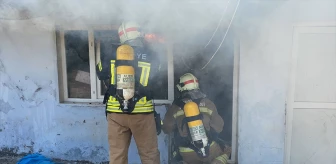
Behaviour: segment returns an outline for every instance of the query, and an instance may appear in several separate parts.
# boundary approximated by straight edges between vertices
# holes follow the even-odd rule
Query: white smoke
[[[170,0],[127,0],[123,1],[119,0],[57,0],[3,0],[0,4],[0,30],[27,32],[31,31],[26,27],[32,27],[34,32],[37,29],[55,31],[55,25],[59,25],[64,27],[69,26],[111,25],[120,25],[122,20],[135,20],[143,27],[145,31],[159,33],[166,39],[176,44],[185,46],[187,51],[182,55],[192,57],[206,48],[215,50],[206,55],[210,58],[217,54],[222,42],[226,39],[225,33],[227,33],[229,24],[234,20],[234,15],[235,9],[239,0],[211,0],[207,1],[199,0],[188,0],[184,1]],[[206,65],[207,60],[200,65]]]
[[[176,39],[176,37],[191,37],[196,35],[201,32],[209,31],[209,39],[218,24],[223,12],[227,6],[227,1],[209,1],[191,0],[187,1],[163,0],[150,1],[148,0],[137,1],[131,0],[126,1],[114,0],[110,1],[106,0],[99,0],[95,1],[89,0],[59,0],[55,1],[49,0],[3,0],[0,4],[0,15],[1,27],[5,26],[4,21],[34,19],[43,17],[56,24],[66,25],[69,24],[120,24],[120,20],[127,19],[136,20],[146,28],[152,30],[168,33]],[[42,22],[38,22],[43,27]]]

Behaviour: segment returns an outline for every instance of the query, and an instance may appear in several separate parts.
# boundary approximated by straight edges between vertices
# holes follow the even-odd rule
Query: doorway
[[[175,87],[180,76],[188,72],[193,74],[198,78],[201,91],[205,93],[210,100],[215,104],[219,114],[224,119],[224,127],[219,137],[227,144],[231,146],[232,151],[229,163],[236,163],[237,145],[237,102],[238,84],[239,62],[239,40],[232,31],[228,33],[226,38],[216,54],[213,55],[221,42],[223,35],[220,34],[213,39],[212,43],[208,45],[206,49],[203,49],[204,42],[189,44],[183,43],[175,43],[173,47],[174,61],[174,77],[175,81],[174,85]],[[179,92],[176,87],[174,89],[174,98],[178,98]],[[173,140],[172,136],[169,140]],[[200,35],[200,40],[203,38]],[[206,40],[205,35],[203,40]]]

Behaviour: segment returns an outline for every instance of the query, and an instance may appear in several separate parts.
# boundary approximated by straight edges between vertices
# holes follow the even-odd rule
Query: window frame
[[[58,80],[58,91],[59,103],[64,104],[95,104],[102,105],[103,98],[103,94],[101,94],[101,82],[98,78],[96,74],[96,65],[100,60],[100,49],[95,46],[100,47],[100,41],[96,41],[94,37],[94,30],[117,30],[119,26],[109,25],[100,25],[82,26],[78,25],[72,26],[61,26],[57,25],[55,29],[56,35],[57,60]],[[66,71],[67,66],[66,65],[65,36],[65,31],[69,30],[84,30],[88,31],[89,60],[90,66],[90,78],[91,98],[68,98],[68,81],[67,79],[68,75]],[[173,49],[172,44],[168,41],[166,46],[167,48],[167,54],[168,78],[168,99],[154,99],[154,104],[162,105],[165,104],[172,104],[174,97],[174,78],[173,53]]]

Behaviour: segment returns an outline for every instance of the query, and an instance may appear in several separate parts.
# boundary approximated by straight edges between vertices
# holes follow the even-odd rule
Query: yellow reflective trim
[[[146,101],[146,97],[145,96],[143,100],[140,100],[143,102],[138,101],[140,102],[137,102],[136,106],[139,106],[137,105],[142,106],[152,106],[153,105],[153,101],[152,100],[148,101]]]
[[[141,67],[150,67],[152,65],[150,63],[138,61],[138,66]]]
[[[118,102],[115,97],[111,96],[110,95],[108,102]]]
[[[145,103],[147,104],[152,104],[153,102],[154,101],[150,100]]]
[[[111,84],[115,84],[115,60],[111,60],[111,81],[110,79],[111,83]]]
[[[211,109],[204,107],[199,107],[199,108],[201,112],[206,113],[210,115],[212,115],[212,111],[213,112]]]
[[[140,83],[145,86],[149,85],[148,84],[148,82],[150,71],[150,66],[151,64],[146,62],[142,62],[138,61],[138,67],[141,67],[142,71],[141,75],[140,76]],[[142,97],[144,98],[140,99],[136,105],[136,107],[143,106],[147,106],[145,107],[152,106],[152,101],[150,101],[150,102],[146,100],[146,97]],[[115,84],[115,60],[111,60],[111,84]],[[109,100],[110,103],[111,103],[110,101],[115,101],[119,103],[115,98],[111,96]],[[114,103],[110,105],[113,105],[117,103]]]
[[[107,105],[111,105],[114,106],[118,105],[119,107],[119,102],[111,101],[113,102],[108,102]]]
[[[178,116],[183,116],[184,115],[184,111],[182,110],[180,110],[176,112],[173,116],[175,118],[180,117]]]
[[[146,62],[140,62],[139,60],[138,65],[138,67],[141,67],[142,69],[140,77],[140,82],[143,86],[147,86],[148,84],[149,77],[150,73],[150,68],[151,64]]]
[[[179,147],[179,151],[183,153],[194,152],[194,150],[190,148],[186,147]],[[210,147],[214,145],[215,142],[213,141],[210,146]]]
[[[137,102],[136,107],[144,107],[153,106],[153,104],[152,103],[138,104]]]
[[[206,114],[212,115],[212,111],[213,112],[211,109],[204,107],[199,107],[201,113],[208,113]],[[176,112],[173,116],[175,118],[179,117],[180,116],[184,116],[184,111],[182,110],[180,110]]]
[[[143,86],[144,84],[144,74],[145,70],[143,66],[142,69],[140,78],[140,82]]]
[[[147,86],[148,84],[150,69],[150,67],[142,67],[141,75],[140,78],[140,82],[143,86]]]
[[[228,156],[225,154],[222,155],[217,157],[216,160],[217,160],[223,163],[224,164],[226,164],[228,159]]]
[[[154,111],[153,107],[137,107],[139,108],[135,108],[132,112],[133,113],[147,113],[152,112]],[[107,111],[112,112],[119,113],[123,113],[122,110],[119,109],[119,107],[112,106],[108,106],[107,109]]]
[[[99,71],[102,71],[102,67],[101,60],[98,64]]]
[[[146,102],[146,97],[141,98],[138,102],[138,103],[142,104],[146,104],[147,100]]]
[[[148,85],[148,83],[150,72],[150,67],[148,67],[144,70],[146,70],[145,75],[145,79],[143,80],[145,80],[143,85],[146,86]]]
[[[151,100],[149,101],[147,101],[144,103],[137,102],[135,106],[136,107],[148,107],[153,106],[153,101]],[[119,103],[116,99],[115,97],[110,96],[109,101],[108,99],[107,105],[111,105],[117,107],[119,107]]]

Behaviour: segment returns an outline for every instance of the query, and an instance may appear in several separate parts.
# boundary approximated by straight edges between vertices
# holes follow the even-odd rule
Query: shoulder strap
[[[115,63],[115,67],[122,66],[120,65],[125,65],[134,67],[134,69],[137,67],[137,63],[136,65],[135,60],[116,60]]]
[[[206,131],[206,133],[208,137],[208,141],[209,141],[205,148],[206,154],[207,156],[202,156],[202,152],[196,147],[195,146],[195,145],[190,142],[192,140],[191,137],[190,130],[188,130],[188,137],[187,137],[189,141],[186,146],[195,151],[200,158],[205,158],[209,155],[209,149],[211,144],[213,140],[211,136],[210,131]],[[197,120],[203,120],[203,115],[201,112],[199,115],[191,117],[186,117],[182,120],[182,124],[181,127],[183,131],[184,126],[189,122]],[[185,103],[180,99],[180,100],[174,103],[177,105],[183,110],[183,107]],[[203,98],[198,98],[200,99],[193,99],[192,101],[199,105]]]

